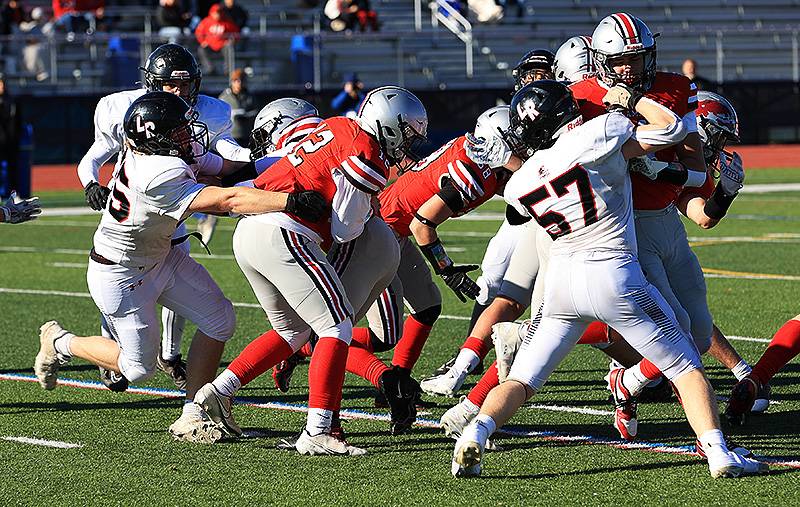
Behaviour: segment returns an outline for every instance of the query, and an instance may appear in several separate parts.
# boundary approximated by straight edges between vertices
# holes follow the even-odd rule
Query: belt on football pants
[[[110,260],[97,253],[94,248],[92,248],[89,255],[90,259],[100,264],[107,265],[116,265],[117,263]]]

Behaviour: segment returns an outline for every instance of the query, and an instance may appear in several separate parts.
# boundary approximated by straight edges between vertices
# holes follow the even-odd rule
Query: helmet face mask
[[[307,128],[294,133],[292,131],[299,121],[307,118],[320,116],[317,108],[305,100],[294,98],[282,98],[270,102],[260,110],[256,117],[250,139],[249,147],[251,151],[251,159],[255,160],[283,147],[286,142],[307,134]]]
[[[621,83],[646,91],[652,86],[657,70],[656,63],[657,49],[654,35],[642,20],[626,13],[617,13],[606,17],[599,23],[592,36],[592,51],[599,78],[609,87]],[[618,72],[613,68],[621,63],[626,64],[631,69]],[[641,55],[641,70],[632,68],[639,66],[635,58]]]
[[[512,71],[512,76],[515,82],[514,89],[515,92],[534,81],[546,79],[553,79],[553,70],[554,56],[551,51],[544,49],[536,49],[526,54]]]
[[[398,114],[397,121],[399,128],[397,132],[387,127],[381,127],[379,122],[380,131],[384,137],[381,142],[382,146],[387,145],[386,141],[388,137],[399,137],[401,141],[393,143],[395,146],[392,150],[387,146],[384,152],[386,155],[388,163],[396,167],[399,173],[405,172],[411,168],[423,159],[423,150],[428,141],[425,135],[419,133]]]
[[[164,86],[178,87],[185,82],[189,84],[187,96],[183,97],[191,105],[195,105],[199,94],[202,77],[202,73],[193,55],[182,46],[170,43],[157,47],[148,57],[144,66],[139,68],[144,72],[144,80],[145,88],[149,91],[164,91]]]
[[[698,133],[703,143],[703,151],[707,166],[716,166],[722,153],[729,142],[739,142],[739,129],[737,113],[731,103],[719,94],[700,90],[697,94],[697,107],[696,112],[698,129]]]

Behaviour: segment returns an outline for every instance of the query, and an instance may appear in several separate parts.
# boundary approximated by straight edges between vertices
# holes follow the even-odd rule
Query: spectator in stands
[[[379,25],[376,12],[371,7],[370,0],[349,0],[348,12],[355,15],[355,17],[358,22],[361,32],[365,31],[368,24],[373,31],[379,31]]]
[[[713,90],[713,83],[707,79],[697,75],[697,62],[693,59],[689,58],[684,61],[682,65],[682,74],[693,82],[696,86],[698,90]]]
[[[230,78],[229,87],[220,94],[219,99],[230,105],[233,125],[231,133],[233,137],[240,146],[247,146],[255,115],[257,111],[255,107],[255,101],[251,94],[247,91],[246,75],[242,69],[236,69],[231,72]]]
[[[65,32],[72,33],[79,31],[88,31],[91,26],[91,21],[94,20],[97,24],[101,24],[104,20],[104,14],[105,0],[52,0],[53,14],[56,26],[63,28]]]
[[[0,182],[0,186],[4,190],[3,197],[8,196],[16,182],[21,130],[21,116],[16,102],[8,91],[4,77],[0,74],[0,173],[5,176]]]
[[[239,27],[232,22],[224,13],[220,4],[214,4],[209,11],[209,15],[200,22],[195,31],[195,35],[199,44],[198,55],[204,72],[208,75],[215,75],[216,69],[212,59],[216,57],[224,47],[235,43],[238,38],[240,32]]]
[[[26,20],[25,10],[18,0],[7,0],[0,10],[0,36],[5,36],[12,35],[20,24]]]
[[[356,20],[355,12],[350,12],[350,0],[328,0],[325,5],[324,10],[324,14],[330,21],[330,27],[332,31],[337,32],[348,30],[352,30]]]
[[[188,27],[191,20],[192,14],[189,9],[185,8],[181,0],[160,0],[156,13],[157,22],[160,29],[160,35],[163,32],[181,32]]]
[[[356,73],[345,74],[345,80],[342,91],[331,101],[331,106],[337,115],[343,116],[354,117],[366,94],[363,90],[364,86]]]
[[[224,14],[241,30],[245,28],[248,20],[248,12],[239,5],[235,3],[235,0],[222,0],[219,5],[220,5]]]
[[[53,33],[54,28],[52,21],[48,19],[42,7],[35,7],[30,14],[31,20],[20,24],[20,30],[25,36],[25,45],[22,51],[23,70],[34,75],[37,81],[45,81],[49,76],[45,64],[45,54],[46,46],[43,38]]]

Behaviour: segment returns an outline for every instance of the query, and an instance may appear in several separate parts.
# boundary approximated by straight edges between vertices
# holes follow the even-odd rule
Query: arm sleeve
[[[174,168],[167,171],[158,178],[145,192],[146,197],[151,205],[158,210],[159,214],[168,216],[178,221],[184,218],[188,208],[199,192],[204,189],[205,185],[198,183],[187,175],[185,168]]]
[[[450,178],[445,178],[440,190],[437,194],[444,202],[453,213],[457,213],[464,209],[465,203],[461,193],[455,186]]]
[[[332,201],[331,233],[334,240],[339,243],[345,243],[358,237],[363,231],[366,222],[372,214],[371,196],[352,184],[346,176],[344,172],[336,171],[333,175],[336,191]]]
[[[94,118],[95,140],[90,148],[81,160],[78,166],[77,170],[79,178],[83,187],[94,181],[98,181],[100,167],[115,154],[119,152],[122,148],[121,140],[117,136],[117,130],[113,125],[109,124],[110,117],[108,104],[105,100],[101,99],[95,110]]]

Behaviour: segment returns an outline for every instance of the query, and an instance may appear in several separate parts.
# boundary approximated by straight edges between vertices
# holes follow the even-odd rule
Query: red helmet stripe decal
[[[628,14],[624,13],[617,13],[613,15],[615,19],[619,20],[624,28],[626,34],[630,44],[635,44],[641,42],[636,28],[636,24],[633,20]]]

